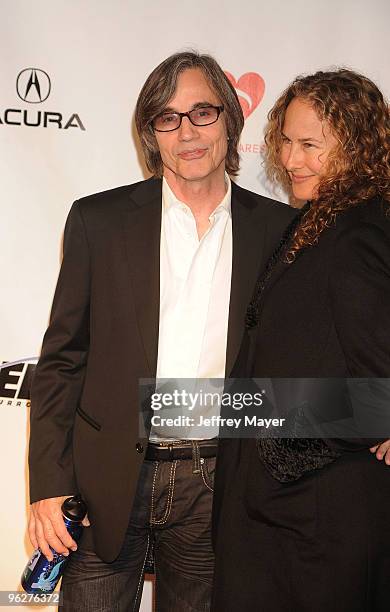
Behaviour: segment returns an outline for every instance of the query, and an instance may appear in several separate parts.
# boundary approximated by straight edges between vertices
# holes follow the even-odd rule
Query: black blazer
[[[374,199],[339,214],[334,225],[324,231],[317,244],[301,253],[292,265],[279,262],[263,295],[260,318],[261,322],[256,337],[257,350],[251,368],[255,374],[261,372],[262,376],[311,377],[390,377],[390,206],[378,200]]]
[[[316,245],[301,252],[292,265],[279,261],[262,296],[260,303],[260,324],[248,332],[249,346],[242,347],[236,368],[244,375],[299,378],[308,380],[295,381],[275,380],[274,385],[275,393],[280,397],[287,396],[292,408],[304,387],[307,396],[312,395],[314,388],[321,386],[324,394],[324,383],[312,381],[313,378],[360,378],[360,382],[336,385],[328,381],[327,389],[333,388],[331,401],[319,411],[320,402],[316,401],[316,407],[308,405],[305,410],[319,424],[329,416],[329,426],[322,425],[318,430],[335,432],[326,443],[307,442],[307,448],[302,449],[302,463],[298,452],[288,443],[290,455],[285,452],[286,440],[268,440],[259,442],[259,452],[272,474],[283,481],[299,477],[304,465],[307,470],[325,465],[338,457],[343,450],[362,450],[390,436],[390,430],[379,438],[361,437],[366,433],[355,428],[360,418],[358,413],[365,409],[365,405],[358,406],[355,398],[363,394],[378,406],[384,403],[383,415],[378,421],[377,432],[387,431],[389,421],[383,395],[390,402],[389,384],[370,384],[362,379],[373,377],[390,377],[390,207],[380,200],[374,199],[338,215],[335,225],[324,231]],[[349,416],[348,410],[355,413],[350,426],[358,432],[355,440],[343,438],[343,421],[338,427],[336,420],[343,413],[338,408],[346,403],[345,418]],[[304,418],[298,426],[309,423]],[[307,459],[313,454],[313,462]],[[354,411],[350,404],[352,398]]]
[[[219,448],[215,486],[213,528],[216,553],[213,612],[227,612],[260,610],[276,612],[299,610],[303,612],[374,612],[387,606],[390,569],[390,498],[389,494],[390,468],[369,452],[372,440],[329,440],[320,447],[314,441],[277,439],[274,446],[246,440],[222,440]],[[303,251],[292,264],[278,263],[261,299],[259,327],[246,334],[234,371],[235,376],[290,378],[353,378],[390,377],[390,214],[388,205],[375,198],[338,215],[336,223],[324,231],[316,245]],[[283,395],[283,379],[274,385],[275,394]],[[331,401],[328,407],[330,413],[334,407]]]
[[[105,560],[112,561],[119,552],[128,522],[136,483],[146,441],[139,439],[138,421],[138,378],[154,378],[156,372],[159,314],[159,264],[162,188],[162,180],[150,179],[136,184],[115,189],[83,198],[73,205],[65,227],[63,260],[54,299],[49,327],[45,335],[32,389],[30,448],[29,452],[31,501],[80,492],[88,505],[96,553]],[[256,278],[294,212],[287,207],[256,195],[233,184],[232,189],[233,262],[230,304],[226,371],[230,372],[241,343],[245,310]]]

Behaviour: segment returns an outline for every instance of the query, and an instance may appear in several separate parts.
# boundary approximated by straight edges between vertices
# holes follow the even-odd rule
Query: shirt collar
[[[189,208],[187,204],[176,197],[164,176],[163,178],[162,195],[163,207],[165,213],[171,208]],[[213,216],[217,211],[221,210],[225,210],[231,217],[231,181],[229,176],[225,171],[225,184],[227,188],[226,194],[220,203],[216,207],[210,216]]]

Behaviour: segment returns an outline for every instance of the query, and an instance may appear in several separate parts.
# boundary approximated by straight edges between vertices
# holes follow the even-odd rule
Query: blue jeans
[[[194,459],[171,461],[144,461],[141,469],[136,493],[128,527],[120,554],[113,563],[106,563],[94,554],[91,533],[87,527],[76,552],[71,554],[62,582],[63,605],[59,608],[63,612],[134,612],[139,610],[147,561],[153,553],[155,569],[155,612],[208,612],[210,607],[214,561],[211,539],[211,516],[215,458],[203,458],[198,465]]]

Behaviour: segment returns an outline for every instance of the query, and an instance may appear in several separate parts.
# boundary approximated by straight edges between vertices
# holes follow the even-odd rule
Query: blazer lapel
[[[244,191],[232,182],[232,218],[233,252],[231,288],[226,361],[226,376],[228,377],[234,365],[242,340],[244,330],[246,309],[251,298],[255,283],[262,265],[264,241],[266,226],[266,218],[262,215],[254,215],[255,207],[252,199],[247,198]]]
[[[261,319],[261,312],[263,305],[268,293],[272,287],[276,284],[281,277],[293,264],[289,264],[285,262],[283,257],[280,257],[273,267],[271,274],[268,280],[265,285],[264,289],[260,297],[258,307]]]
[[[130,195],[134,205],[128,209],[124,228],[125,234],[131,281],[140,334],[142,339],[150,372],[150,377],[154,378],[156,373],[159,329],[160,260],[160,242],[162,198],[162,181],[158,179],[151,179],[139,184]]]
[[[151,378],[156,377],[159,323],[160,269],[160,248],[162,193],[162,181],[158,179],[151,179],[139,184],[131,194],[132,206],[127,210],[124,226],[126,248],[128,257],[130,276],[140,333],[143,343]],[[266,219],[264,215],[254,214],[257,207],[252,198],[246,197],[245,192],[232,182],[232,219],[233,251],[232,272],[226,362],[226,376],[229,376],[235,362],[242,340],[245,322],[246,309],[252,295],[256,280],[263,265],[263,251],[266,228]]]

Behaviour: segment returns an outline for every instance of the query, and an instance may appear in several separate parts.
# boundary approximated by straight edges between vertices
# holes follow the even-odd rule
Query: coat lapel
[[[161,212],[162,206],[162,181],[158,178],[139,183],[131,194],[132,205],[128,209],[125,217],[124,228],[131,282],[140,332],[151,377],[156,375],[159,327],[160,257]],[[266,215],[254,214],[258,204],[246,196],[245,192],[232,182],[232,223],[233,245],[232,273],[226,360],[226,376],[229,376],[234,364],[242,341],[247,306],[251,298],[257,277],[264,264],[263,257],[264,240],[266,229]]]
[[[226,376],[229,376],[235,362],[242,340],[244,329],[246,309],[252,295],[256,280],[263,263],[264,238],[266,230],[266,220],[264,215],[255,215],[256,204],[245,195],[245,191],[232,183],[232,223],[233,245],[232,273],[228,331],[226,362]]]
[[[261,311],[265,300],[269,292],[272,288],[279,280],[290,268],[291,265],[294,265],[294,263],[289,264],[285,261],[283,256],[280,256],[275,264],[273,268],[270,276],[268,280],[260,297],[258,305],[259,314],[261,320]],[[297,257],[301,257],[302,253],[298,253]]]
[[[160,242],[162,198],[162,181],[158,179],[151,179],[139,184],[130,195],[133,206],[129,206],[126,217],[124,231],[130,271],[130,276],[139,328],[150,372],[150,377],[154,378],[156,373],[158,344],[159,322],[160,264]]]

